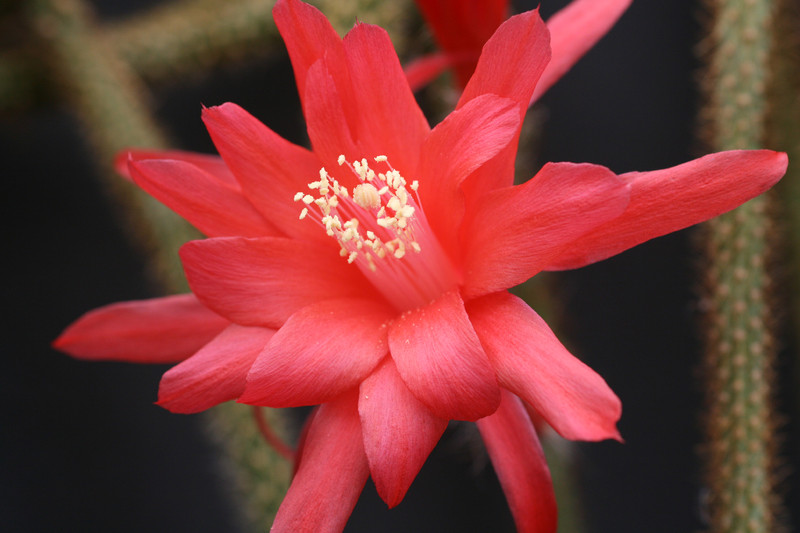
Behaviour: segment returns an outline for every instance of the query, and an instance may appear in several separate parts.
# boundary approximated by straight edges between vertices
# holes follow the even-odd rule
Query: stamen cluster
[[[319,220],[329,236],[336,238],[341,246],[340,254],[351,263],[362,259],[371,271],[376,272],[375,258],[382,259],[390,257],[401,260],[409,250],[419,253],[421,248],[414,235],[414,218],[417,202],[408,191],[417,192],[418,183],[415,179],[409,186],[403,176],[389,164],[386,156],[375,156],[375,162],[385,164],[389,169],[384,173],[374,171],[365,158],[360,161],[347,162],[343,154],[337,159],[340,166],[346,165],[355,175],[359,181],[351,193],[323,168],[320,169],[319,180],[307,185],[312,194],[301,192],[295,193],[294,200],[305,204],[298,218],[305,219],[310,209],[319,210]]]

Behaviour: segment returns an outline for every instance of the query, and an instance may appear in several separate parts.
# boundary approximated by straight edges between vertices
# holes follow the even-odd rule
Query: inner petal
[[[366,159],[349,163],[342,154],[338,160],[339,166],[355,176],[357,185],[350,191],[324,168],[320,169],[319,180],[308,184],[309,192],[298,192],[293,199],[304,204],[300,214],[301,219],[309,218],[317,222],[329,236],[337,240],[342,257],[359,268],[365,276],[397,310],[402,311],[424,306],[458,285],[459,280],[455,269],[446,255],[427,221],[417,192],[418,181],[409,182],[388,162],[386,156],[375,156],[376,170],[372,168]]]

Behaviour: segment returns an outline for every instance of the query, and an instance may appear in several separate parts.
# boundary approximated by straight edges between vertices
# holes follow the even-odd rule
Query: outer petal
[[[483,94],[494,94],[518,101],[523,117],[535,86],[550,59],[549,32],[536,9],[514,16],[505,21],[485,44],[477,66],[458,103],[458,107],[465,105],[468,101]]]
[[[349,84],[347,79],[342,41],[327,19],[317,8],[297,0],[278,0],[273,9],[273,17],[286,45],[294,70],[299,94],[301,99],[305,98],[307,82],[306,77],[311,66],[326,55],[335,69],[343,73],[341,82]],[[350,92],[346,87],[339,87],[344,92]],[[304,110],[306,104],[303,100]]]
[[[506,292],[501,292],[470,301],[467,307],[471,321],[496,371],[500,385],[527,401],[562,436],[569,439],[594,441],[611,438],[620,439],[615,425],[621,414],[621,403],[601,377],[567,351],[542,319],[522,300]]]
[[[477,424],[511,509],[519,533],[554,533],[557,528],[557,508],[550,475],[546,460],[535,430],[519,399],[504,390],[500,407],[493,415],[477,421]]]
[[[129,161],[140,161],[153,159],[182,161],[193,165],[213,175],[218,180],[240,190],[239,184],[220,156],[176,150],[161,150],[127,149],[118,153],[114,160],[114,167],[116,171],[128,179],[132,179],[129,170]]]
[[[505,18],[508,12],[508,0],[417,0],[418,5],[433,32],[435,38],[441,48],[450,54],[470,54],[471,60],[457,65],[456,74],[459,85],[464,88],[474,70],[482,48]]]
[[[356,140],[362,150],[368,152],[359,156],[369,158],[385,154],[392,166],[408,177],[416,172],[420,146],[430,130],[427,120],[417,104],[408,84],[392,44],[386,31],[380,27],[367,24],[358,24],[344,37],[344,47],[357,106],[356,116],[360,119]]]
[[[633,0],[575,0],[546,21],[551,37],[550,44],[552,51],[552,59],[544,71],[531,99],[532,104],[568,71],[577,61],[605,35],[629,6]]]
[[[509,98],[519,103],[520,127],[536,84],[550,58],[549,34],[536,9],[510,18],[501,25],[485,45],[478,64],[456,107],[460,108],[474,98],[487,93]],[[510,145],[471,177],[466,184],[467,195],[479,199],[490,189],[512,185],[514,176],[514,163],[517,146],[516,137]]]
[[[236,237],[226,237],[189,242],[181,248],[180,253],[189,284],[200,300],[210,308],[240,325],[279,327],[296,311],[319,300],[371,294],[359,271],[349,265],[330,249],[310,246],[305,242],[280,238],[249,239]]]
[[[356,125],[349,122],[344,99],[337,87],[327,61],[321,59],[308,70],[304,112],[306,116],[307,130],[314,152],[325,167],[343,185],[352,188],[356,183],[353,177],[347,172],[339,172],[337,161],[339,155],[344,155],[348,161],[359,160],[368,155],[360,153],[360,149],[356,145]]]
[[[221,181],[211,174],[189,163],[177,160],[149,160],[137,162],[130,161],[130,173],[134,181],[147,192],[182,216],[204,234],[212,237],[237,235],[249,237],[256,236],[278,235],[277,230],[265,220],[243,196],[238,186]]]
[[[426,210],[426,216],[439,239],[451,253],[456,249],[457,232],[464,210],[464,201],[460,186],[464,179],[480,166],[508,146],[518,130],[520,122],[518,104],[512,100],[491,95],[483,95],[472,100],[446,117],[431,133],[423,145],[420,170],[420,198]]]
[[[394,315],[385,305],[373,301],[348,299],[344,300],[329,300],[308,306],[293,314],[277,333],[255,362],[247,378],[247,386],[239,402],[274,407],[286,407],[321,404],[358,385],[374,368],[387,353],[386,324]]]
[[[241,186],[245,196],[269,222],[291,237],[315,240],[325,240],[324,232],[308,221],[299,220],[300,209],[292,199],[297,192],[307,190],[307,184],[318,179],[320,164],[317,158],[308,150],[286,141],[236,104],[227,103],[220,106],[203,109],[203,119],[216,147]]]
[[[142,363],[170,363],[184,360],[211,340],[230,323],[200,304],[193,294],[188,294],[145,300],[116,303],[88,312],[67,328],[53,343],[54,347],[77,358],[93,360],[112,360]]]
[[[290,487],[279,509],[271,529],[272,533],[338,533],[343,530],[369,474],[361,433],[361,427],[357,409],[357,395],[354,391],[321,406],[314,416],[305,439],[298,469]]]
[[[276,331],[266,328],[244,327],[232,324],[213,340],[192,356],[166,372],[160,383],[158,404],[175,413],[196,413],[223,402],[235,399],[243,392],[247,374],[253,362]]]
[[[413,394],[429,408],[434,415],[444,419],[475,420],[494,412],[499,402],[499,390],[494,373],[467,316],[460,295],[453,290],[425,307],[403,313],[391,327],[389,333],[389,344],[392,356],[404,381]]]
[[[619,217],[599,226],[573,243],[560,255],[552,260],[546,268],[552,270],[577,268],[607,258],[648,240],[704,221],[734,208],[769,189],[784,175],[788,162],[787,154],[765,150],[738,150],[713,154],[667,169],[649,172],[633,172],[621,175],[631,185],[631,200],[625,212]]]
[[[378,492],[390,508],[400,503],[423,464],[447,427],[447,420],[436,417],[409,391],[399,374],[391,358],[386,358],[380,367],[360,385],[359,405],[365,449],[370,467],[370,471]]]
[[[530,180],[524,184],[491,191],[471,212],[463,233],[466,244],[464,263],[465,285],[463,292],[467,298],[509,288],[525,281],[547,266],[561,251],[577,238],[601,224],[619,216],[628,204],[630,186],[605,167],[590,164],[548,163]]]

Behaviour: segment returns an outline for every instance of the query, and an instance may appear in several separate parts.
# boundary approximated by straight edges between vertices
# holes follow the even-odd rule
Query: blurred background
[[[0,337],[0,529],[11,532],[78,531],[85,532],[250,531],[249,521],[241,517],[229,464],[220,458],[218,441],[206,415],[174,415],[154,405],[160,376],[168,367],[76,361],[51,349],[48,344],[81,313],[111,302],[157,296],[159,288],[107,192],[84,127],[54,84],[33,81],[23,93],[0,102],[0,157],[4,192],[0,194],[3,244]],[[593,266],[548,277],[556,307],[553,314],[559,334],[572,351],[605,378],[624,403],[620,429],[626,443],[551,444],[550,453],[568,453],[575,472],[574,488],[580,496],[582,532],[698,531],[707,526],[700,457],[703,393],[696,232],[689,230],[655,240]],[[610,32],[529,112],[538,132],[520,151],[532,174],[545,161],[593,162],[620,172],[665,168],[707,152],[698,140],[699,70],[696,48],[704,34],[702,2],[635,2]],[[280,41],[272,38],[220,66],[165,72],[144,80],[145,102],[173,147],[210,153],[214,150],[200,120],[200,107],[235,101],[292,142],[307,143],[290,64]],[[515,531],[505,499],[472,425],[452,425],[398,508],[388,511],[369,483],[348,524],[347,532],[462,532]],[[780,489],[788,509],[800,509],[798,488],[797,359],[790,334],[779,339]],[[92,0],[95,28],[115,26],[175,2],[151,0]],[[25,26],[24,2],[4,2],[0,8],[0,59],[5,60],[29,45],[31,29]],[[425,49],[431,41],[412,3],[388,30],[411,53]],[[543,0],[540,7],[545,19],[568,2]],[[790,513],[783,519],[789,531],[798,519]],[[514,10],[529,9],[532,3],[514,2]]]

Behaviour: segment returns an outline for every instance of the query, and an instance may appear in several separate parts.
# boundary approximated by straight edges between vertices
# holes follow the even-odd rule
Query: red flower
[[[342,41],[319,11],[297,0],[279,0],[273,12],[292,59],[313,152],[287,142],[233,103],[203,110],[203,118],[222,158],[182,153],[129,152],[129,176],[211,238],[186,243],[180,254],[193,295],[114,305],[90,313],[66,330],[55,345],[77,357],[182,362],[164,374],[158,403],[175,412],[196,412],[226,400],[277,407],[321,404],[309,424],[296,475],[275,520],[275,531],[341,531],[369,475],[389,507],[399,503],[450,419],[477,421],[520,531],[555,531],[556,508],[548,471],[527,407],[567,438],[589,440],[615,438],[622,405],[603,379],[567,351],[535,312],[507,290],[545,269],[574,268],[611,256],[647,240],[715,216],[770,188],[786,171],[786,155],[765,150],[724,152],[662,171],[617,175],[596,164],[549,163],[524,185],[512,185],[517,136],[534,89],[550,58],[548,30],[535,10],[510,18],[491,36],[454,112],[432,130],[417,106],[385,31],[359,23]]]
[[[454,68],[457,83],[461,89],[465,87],[476,67],[483,46],[506,18],[509,11],[509,0],[416,0],[442,51],[417,59],[405,68],[410,87],[415,90],[425,85],[447,68]],[[552,57],[537,83],[531,102],[535,101],[554,83],[610,29],[633,0],[575,0],[547,20]]]

